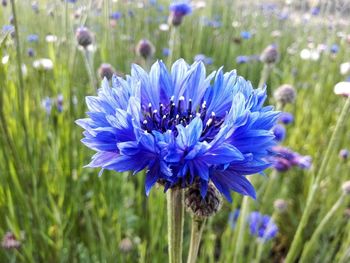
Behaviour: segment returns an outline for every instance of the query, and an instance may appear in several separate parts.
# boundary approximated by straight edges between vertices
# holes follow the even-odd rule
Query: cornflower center
[[[178,101],[177,106],[174,102],[174,97],[170,98],[169,104],[165,105],[161,103],[156,108],[150,103],[143,113],[145,118],[141,124],[141,127],[148,132],[152,133],[152,130],[156,130],[161,132],[165,132],[169,130],[173,131],[177,137],[177,131],[176,126],[180,124],[186,127],[196,116],[200,117],[203,123],[206,122],[201,135],[201,139],[206,140],[211,140],[215,135],[224,121],[224,118],[217,117],[214,112],[211,113],[209,118],[207,118],[207,110],[206,101],[203,101],[197,109],[193,109],[192,102],[190,98],[186,106],[185,98],[181,96]]]

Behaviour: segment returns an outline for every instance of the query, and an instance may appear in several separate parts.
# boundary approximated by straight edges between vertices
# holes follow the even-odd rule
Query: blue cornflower
[[[238,220],[239,214],[240,216],[240,209],[235,209],[235,210],[229,213],[228,224],[230,225],[231,229],[234,229]]]
[[[273,165],[273,168],[280,172],[285,172],[292,168],[293,166],[297,166],[301,168],[302,169],[310,169],[312,165],[312,158],[309,156],[305,156],[298,154],[300,153],[295,152],[288,148],[281,146],[276,146],[272,148],[272,150],[275,154],[274,156],[270,156],[269,159]]]
[[[202,62],[207,65],[209,65],[213,64],[213,58],[205,56],[204,54],[198,54],[194,57],[194,61],[198,62]]]
[[[205,65],[199,61],[189,66],[182,58],[174,63],[169,71],[161,60],[154,63],[149,73],[145,72],[139,65],[133,65],[129,76],[125,80],[115,75],[112,79],[112,88],[105,78],[97,96],[87,96],[88,118],[77,120],[77,124],[85,129],[82,141],[85,145],[97,152],[86,167],[99,167],[120,172],[129,171],[137,173],[147,168],[145,187],[147,196],[155,182],[165,185],[165,190],[174,187],[186,187],[199,182],[201,195],[205,197],[210,181],[231,202],[230,190],[255,198],[255,190],[245,176],[261,172],[271,164],[266,160],[270,153],[270,149],[275,143],[274,136],[271,130],[278,118],[279,113],[270,106],[263,106],[266,96],[266,89],[253,89],[251,83],[237,75],[235,71],[224,73],[222,68],[206,77]]]
[[[282,112],[279,117],[278,121],[286,125],[292,123],[294,121],[294,117],[291,113],[287,112]]]
[[[168,57],[169,56],[171,51],[170,50],[169,48],[163,48],[162,50],[163,56]]]
[[[334,54],[338,53],[340,48],[339,47],[337,44],[332,44],[330,48],[330,52]]]
[[[250,39],[252,37],[252,33],[248,31],[242,31],[240,34],[241,38],[246,39]]]
[[[273,132],[275,136],[276,141],[281,142],[285,139],[286,135],[286,130],[284,126],[280,124],[278,124],[273,127]]]
[[[183,2],[174,2],[170,4],[169,9],[171,14],[169,18],[169,21],[175,26],[179,26],[182,22],[183,17],[191,13],[192,12],[192,8],[190,4],[186,1],[181,1]]]
[[[110,19],[114,20],[118,20],[122,17],[122,13],[120,12],[114,12],[110,14]]]
[[[248,62],[249,62],[250,58],[249,56],[237,56],[236,59],[236,63],[239,64],[244,64]]]
[[[14,31],[14,26],[12,25],[4,25],[2,28],[2,32],[5,33],[10,33]]]
[[[39,36],[35,34],[31,34],[27,36],[27,41],[33,43],[34,42],[38,42],[39,38]]]
[[[248,219],[249,223],[250,233],[255,236],[256,236],[264,241],[270,240],[276,236],[278,232],[278,228],[271,217],[267,215],[264,215],[256,211],[250,214]]]

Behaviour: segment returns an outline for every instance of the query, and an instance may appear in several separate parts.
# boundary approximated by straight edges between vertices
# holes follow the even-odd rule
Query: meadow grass
[[[63,1],[38,1],[38,13],[32,9],[31,2],[16,0],[15,5],[17,15],[19,47],[11,33],[1,32],[0,57],[10,56],[0,68],[0,237],[10,230],[23,244],[17,249],[0,248],[0,262],[167,262],[167,246],[166,197],[161,187],[152,190],[149,197],[144,196],[144,171],[136,175],[106,171],[99,178],[97,169],[84,168],[93,154],[80,142],[82,130],[73,121],[85,117],[85,96],[96,94],[85,65],[83,52],[78,48],[74,34],[77,26],[86,25],[94,34],[93,73],[98,79],[97,70],[102,62],[111,63],[120,73],[129,74],[131,63],[147,64],[135,54],[135,46],[140,39],[147,38],[155,45],[157,51],[152,59],[168,60],[162,53],[163,47],[167,49],[170,31],[159,31],[159,24],[166,21],[169,4],[165,1],[144,1],[78,1],[74,4]],[[255,175],[250,177],[258,193],[257,200],[245,199],[247,212],[254,211],[272,215],[280,230],[276,238],[262,244],[250,235],[248,226],[240,228],[245,220],[241,218],[233,229],[228,222],[229,213],[242,206],[242,196],[233,193],[233,203],[225,201],[222,210],[208,221],[203,234],[198,262],[279,262],[286,257],[305,208],[308,195],[326,151],[327,145],[345,101],[333,93],[334,84],[345,79],[339,72],[339,64],[350,60],[350,44],[343,35],[349,35],[349,21],[338,23],[344,20],[340,12],[322,4],[320,14],[312,17],[308,8],[298,3],[289,5],[278,3],[276,12],[262,10],[260,3],[207,0],[205,8],[195,9],[192,15],[186,17],[176,33],[176,55],[191,63],[195,55],[201,53],[214,59],[212,64],[206,66],[209,72],[223,65],[226,71],[233,69],[257,86],[263,66],[259,60],[237,65],[236,57],[240,55],[259,55],[268,44],[276,43],[281,57],[273,68],[267,82],[270,103],[275,104],[272,94],[277,87],[285,83],[293,85],[297,91],[297,98],[294,104],[288,105],[283,109],[294,114],[295,121],[287,127],[287,137],[283,144],[303,154],[313,156],[313,167],[307,171],[296,168],[280,174],[268,169],[265,176]],[[341,185],[350,178],[350,163],[339,159],[338,153],[341,148],[349,148],[350,137],[349,111],[340,128],[340,136],[335,140],[330,157],[311,206],[310,215],[301,237],[300,248],[294,261],[298,259],[319,224],[342,194]],[[350,262],[350,237],[349,204],[347,196],[320,234],[307,262]],[[301,59],[299,54],[302,49],[319,44],[338,44],[339,50],[335,55],[326,50],[317,61]],[[49,115],[41,103],[47,97],[55,98],[60,94],[64,95],[63,112],[58,111],[54,101]],[[54,65],[52,70],[38,70],[32,67],[33,60],[44,57],[51,59]],[[10,0],[8,6],[0,8],[0,22],[7,25],[12,14]],[[288,201],[288,210],[284,213],[277,213],[273,205],[276,198]],[[190,224],[186,214],[184,242],[185,257],[189,246]],[[109,14],[119,10],[123,15],[113,28],[110,24]],[[134,245],[128,253],[121,249],[121,241],[128,237]],[[21,86],[17,55],[27,69]],[[220,20],[220,26],[214,27],[203,24],[203,18]],[[58,41],[51,43],[44,41],[47,34],[57,35]],[[38,34],[38,43],[28,43],[28,34]],[[240,31],[252,32],[251,39],[241,39]],[[290,17],[284,21],[277,17],[283,11],[288,11]],[[35,57],[29,57],[26,50],[31,46],[35,51]],[[72,14],[81,8],[82,12],[76,19]],[[305,13],[310,15],[308,20],[302,18]]]

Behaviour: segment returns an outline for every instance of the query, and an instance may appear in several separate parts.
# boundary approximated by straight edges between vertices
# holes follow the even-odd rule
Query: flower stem
[[[241,262],[244,248],[244,241],[245,243],[244,236],[245,232],[246,222],[247,215],[249,211],[249,198],[248,196],[244,196],[242,202],[240,215],[238,221],[237,228],[238,226],[237,232],[238,230],[237,235],[235,232],[235,244],[236,244],[234,252],[234,258],[233,262]]]
[[[203,230],[205,225],[206,220],[207,219],[194,216],[192,217],[191,230],[191,236],[189,252],[187,260],[187,263],[195,263],[197,259],[199,247]]]
[[[170,31],[169,42],[168,42],[170,53],[168,56],[167,62],[167,66],[170,67],[173,61],[173,57],[177,57],[175,56],[176,48],[176,30],[177,32],[176,27],[171,27]]]
[[[322,232],[330,220],[334,215],[342,204],[344,200],[345,194],[343,193],[336,202],[333,206],[328,212],[317,227],[312,236],[311,237],[310,241],[306,244],[305,248],[303,251],[300,261],[299,260],[300,263],[313,261],[312,260],[312,258],[315,246],[316,245],[318,244],[320,236]]]
[[[285,261],[285,263],[293,263],[300,252],[302,245],[303,234],[307,223],[309,219],[314,201],[320,182],[326,171],[327,165],[331,155],[332,151],[335,147],[336,142],[338,139],[343,126],[348,112],[350,108],[350,95],[346,101],[344,105],[341,113],[334,130],[328,145],[323,159],[319,170],[314,179],[309,192],[305,208],[293,240]]]
[[[262,88],[268,79],[269,76],[272,69],[272,66],[266,63],[265,63],[261,73],[260,82],[259,80],[258,88]]]
[[[11,6],[12,10],[13,22],[15,30],[14,32],[15,36],[16,50],[17,66],[17,70],[19,82],[18,99],[18,104],[21,114],[20,119],[21,117],[21,122],[24,133],[25,142],[25,146],[28,157],[30,156],[29,143],[28,145],[29,140],[27,125],[25,114],[25,95],[24,84],[22,68],[22,61],[20,44],[19,35],[19,29],[18,25],[16,9],[15,5],[14,0],[11,0]]]
[[[91,52],[90,52],[86,49],[84,49],[84,53],[83,51],[85,65],[88,72],[89,77],[91,84],[94,89],[97,89],[97,82],[95,74],[93,68],[92,56]]]
[[[168,232],[168,245],[169,259],[169,263],[182,263],[182,252],[183,236],[184,214],[184,193],[183,189],[179,188],[174,188],[167,191],[167,200]]]

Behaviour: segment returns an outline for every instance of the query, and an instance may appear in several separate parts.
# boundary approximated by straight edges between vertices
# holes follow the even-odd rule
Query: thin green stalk
[[[315,247],[318,245],[319,239],[322,232],[331,219],[341,206],[343,203],[345,197],[345,193],[343,193],[336,202],[319,224],[313,234],[310,240],[306,245],[304,250],[303,251],[301,258],[299,262],[301,263],[305,262],[311,262]]]
[[[168,245],[169,259],[169,263],[182,263],[182,254],[183,236],[184,214],[184,193],[183,189],[179,188],[174,188],[167,191],[167,206],[168,228]]]
[[[264,242],[263,240],[259,240],[257,249],[257,253],[256,256],[257,254],[255,261],[255,263],[259,263],[261,260],[261,259],[263,252],[264,246]]]
[[[248,196],[244,196],[242,201],[241,212],[239,218],[238,224],[237,235],[235,241],[234,259],[233,262],[240,262],[242,258],[242,254],[244,249],[244,235],[246,223],[246,219],[249,209],[249,198]]]
[[[265,63],[264,64],[264,65],[263,69],[261,73],[260,82],[259,80],[258,88],[262,88],[265,84],[268,79],[273,66],[269,64]]]
[[[170,53],[167,60],[167,66],[170,67],[173,61],[174,56],[177,42],[176,39],[176,27],[172,26],[171,27],[170,31],[169,44],[168,42]]]
[[[92,55],[90,51],[88,51],[85,47],[83,53],[83,55],[86,68],[87,69],[90,81],[93,88],[96,89],[98,88],[97,83],[96,77],[93,68],[93,64],[91,55]]]
[[[309,219],[314,201],[320,182],[324,175],[326,171],[327,165],[331,155],[332,151],[335,147],[335,144],[339,136],[346,119],[348,112],[350,108],[350,95],[346,101],[344,105],[341,113],[339,117],[332,135],[328,145],[323,159],[319,170],[314,179],[309,192],[305,208],[293,240],[289,251],[286,258],[285,263],[291,263],[295,261],[300,251],[303,244],[302,240],[305,228]]]
[[[191,230],[191,238],[190,243],[189,252],[187,260],[187,263],[195,263],[197,259],[202,233],[205,226],[206,219],[194,216],[192,217]]]
[[[30,155],[29,147],[29,143],[28,145],[29,139],[27,125],[25,115],[25,103],[24,84],[22,68],[22,62],[20,45],[19,34],[19,30],[16,11],[14,0],[11,0],[11,4],[13,20],[15,31],[14,31],[16,43],[16,50],[17,68],[17,72],[19,80],[18,104],[18,106],[20,110],[21,116],[20,115],[22,127],[24,131],[25,145],[28,158]]]

